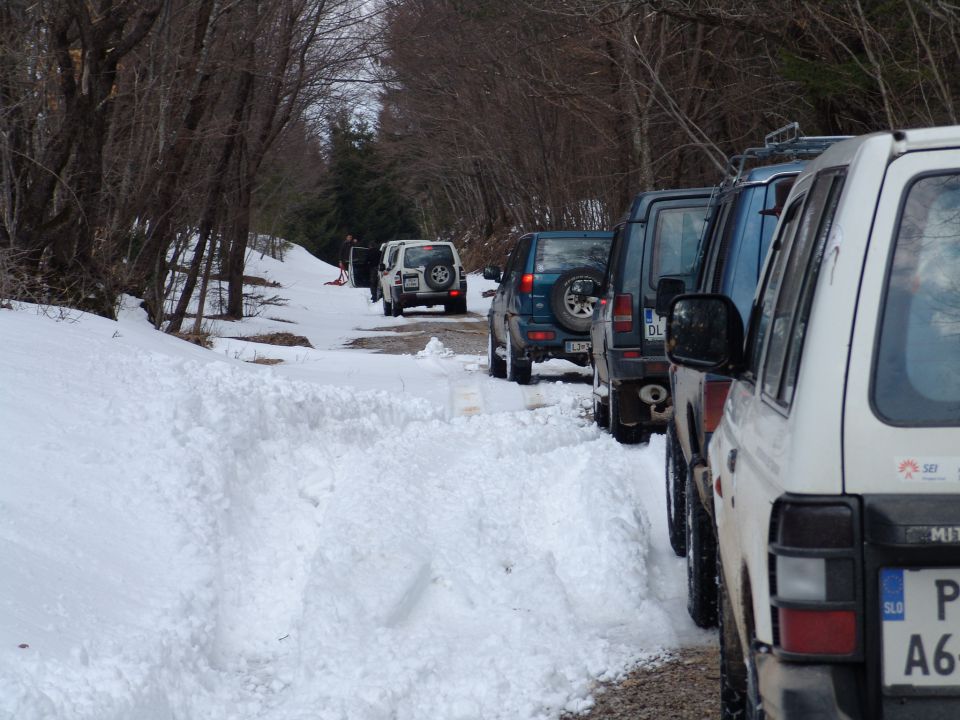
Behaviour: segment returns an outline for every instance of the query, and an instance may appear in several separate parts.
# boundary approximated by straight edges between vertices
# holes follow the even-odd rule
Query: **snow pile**
[[[439,358],[444,358],[453,357],[455,353],[449,349],[436,337],[432,337],[423,350],[417,352],[416,357],[421,359],[430,357]]]
[[[79,314],[64,323],[26,308],[0,311],[5,353],[0,354],[0,432],[6,448],[0,487],[0,712],[2,720],[304,719],[557,718],[562,710],[588,706],[592,683],[662,648],[704,639],[683,616],[682,564],[666,547],[662,516],[662,440],[647,448],[622,448],[582,417],[588,385],[542,382],[536,404],[515,385],[485,377],[433,339],[424,351],[432,361],[335,349],[338,339],[374,326],[377,312],[360,290],[322,287],[321,264],[303,257],[288,269],[264,262],[290,299],[276,317],[291,319],[319,350],[268,347],[288,360],[274,369],[238,361],[232,352],[209,352],[150,330],[136,309],[116,323]],[[478,396],[476,413],[457,417],[445,406],[452,390],[465,384]],[[261,317],[245,321],[244,334],[293,328]]]

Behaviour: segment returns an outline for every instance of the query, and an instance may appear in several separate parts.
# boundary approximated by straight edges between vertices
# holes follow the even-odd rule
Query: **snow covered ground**
[[[221,338],[210,351],[153,331],[133,302],[116,322],[24,306],[0,312],[0,438],[0,719],[141,720],[324,720],[548,718],[589,706],[593,683],[677,645],[711,642],[686,619],[683,563],[667,547],[663,503],[663,440],[656,436],[649,447],[623,448],[585,418],[590,384],[554,380],[573,365],[534,366],[539,382],[528,388],[487,377],[484,358],[453,355],[433,340],[417,355],[394,356],[343,348],[344,341],[411,320],[385,317],[364,290],[322,285],[338,272],[297,248],[282,262],[254,256],[248,272],[283,284],[266,292],[287,300],[239,323],[215,324],[224,337],[283,331],[307,336],[315,348],[271,346]],[[469,302],[483,328],[488,283],[473,276]],[[244,362],[257,356],[284,359],[274,367]]]

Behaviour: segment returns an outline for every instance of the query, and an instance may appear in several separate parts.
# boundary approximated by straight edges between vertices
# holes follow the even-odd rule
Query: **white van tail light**
[[[857,521],[858,507],[853,500],[847,502],[836,498],[786,497],[777,502],[771,517],[770,560],[771,601],[775,631],[775,643],[785,655],[793,659],[857,659],[861,646],[861,611],[863,594],[861,578],[860,533]]]

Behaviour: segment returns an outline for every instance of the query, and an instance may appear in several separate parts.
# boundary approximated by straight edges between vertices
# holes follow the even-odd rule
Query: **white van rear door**
[[[857,494],[893,493],[897,494],[960,493],[960,149],[907,153],[891,163],[885,178],[866,259],[850,353],[844,417],[844,490]]]

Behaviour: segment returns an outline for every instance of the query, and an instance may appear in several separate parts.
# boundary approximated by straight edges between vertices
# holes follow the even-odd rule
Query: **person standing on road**
[[[340,262],[339,266],[342,271],[346,271],[350,261],[351,249],[356,245],[357,241],[352,234],[348,233],[340,249]]]

